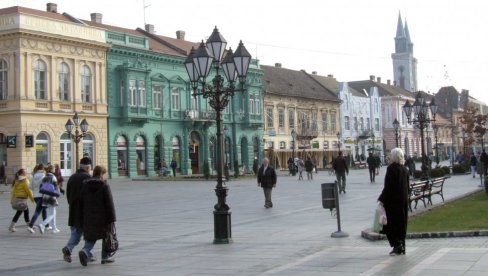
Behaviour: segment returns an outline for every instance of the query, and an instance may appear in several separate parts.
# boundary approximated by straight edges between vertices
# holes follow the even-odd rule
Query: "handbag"
[[[41,185],[39,192],[40,193],[44,195],[48,195],[56,197],[59,197],[60,195],[57,190],[55,185],[53,183],[49,182],[43,182]]]
[[[108,253],[112,256],[114,254],[115,254],[119,247],[119,243],[117,237],[115,225],[115,223],[110,223],[107,228],[105,237],[102,241],[102,248],[104,252]]]
[[[14,210],[20,211],[24,211],[28,209],[27,199],[25,198],[17,198],[19,197],[12,199],[11,205]]]

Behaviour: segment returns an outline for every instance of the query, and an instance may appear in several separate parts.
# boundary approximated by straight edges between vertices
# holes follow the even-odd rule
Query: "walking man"
[[[372,153],[369,153],[369,155],[366,161],[368,165],[369,173],[370,177],[370,181],[371,183],[375,182],[376,165],[376,161],[375,158]]]
[[[91,177],[89,173],[91,169],[91,158],[85,157],[80,160],[79,169],[68,179],[66,190],[67,201],[69,206],[69,210],[68,225],[70,226],[71,232],[70,238],[65,247],[62,248],[63,258],[65,262],[72,263],[71,254],[75,246],[78,245],[83,234],[83,212],[81,199],[82,195],[82,187],[85,180]]]
[[[170,164],[173,174],[173,177],[176,177],[176,173],[177,163],[174,157],[173,158]]]
[[[269,166],[269,160],[268,158],[264,158],[262,166],[259,168],[257,177],[258,187],[262,187],[264,192],[265,199],[265,203],[264,207],[267,208],[272,208],[273,204],[271,199],[272,189],[277,186],[276,185],[277,179],[276,173],[274,169],[270,164]]]
[[[349,171],[348,168],[347,163],[343,155],[342,151],[339,151],[339,156],[335,159],[333,164],[333,168],[336,174],[339,191],[339,193],[343,192],[346,193],[346,172],[348,175]]]
[[[307,180],[313,180],[313,172],[314,164],[311,159],[310,156],[308,156],[305,162],[305,169],[307,173]]]

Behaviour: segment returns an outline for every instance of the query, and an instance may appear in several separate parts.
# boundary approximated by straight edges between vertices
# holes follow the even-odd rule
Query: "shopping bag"
[[[379,212],[378,208],[375,208],[374,215],[372,230],[373,232],[380,233],[381,230],[382,232],[383,224],[382,226],[379,222]]]

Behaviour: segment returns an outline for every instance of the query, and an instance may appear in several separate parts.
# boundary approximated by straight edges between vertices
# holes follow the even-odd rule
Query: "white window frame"
[[[129,98],[128,105],[133,107],[137,106],[137,91],[136,80],[129,80]]]
[[[156,84],[158,85],[153,85],[153,109],[161,110],[162,108],[162,89],[163,91],[162,85]]]
[[[67,63],[63,62],[62,62],[59,67],[58,74],[58,92],[59,100],[62,101],[70,101],[70,69]]]
[[[47,67],[46,63],[42,60],[38,58],[35,62],[34,69],[34,82],[35,98],[38,100],[47,100],[47,93],[46,89],[47,85]]]
[[[92,76],[90,67],[86,65],[83,65],[81,69],[80,75],[81,79],[80,78],[81,86],[81,94],[82,102],[85,103],[91,103],[92,101],[92,82],[91,78]]]
[[[3,59],[0,59],[0,100],[6,100],[8,97],[8,66],[7,62]]]
[[[171,89],[171,109],[174,111],[178,111],[181,109],[180,88],[178,87],[176,87]]]

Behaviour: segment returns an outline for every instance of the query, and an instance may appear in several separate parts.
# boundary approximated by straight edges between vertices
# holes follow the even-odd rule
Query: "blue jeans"
[[[92,252],[91,252],[94,247],[96,243],[96,241],[91,241],[85,240],[85,242],[84,246],[82,250],[86,253],[89,259],[91,259],[93,256]],[[102,247],[101,256],[103,261],[107,259],[110,258],[110,254],[104,251]]]
[[[71,253],[72,251],[76,245],[78,245],[80,241],[83,234],[83,230],[84,229],[72,226],[71,227],[71,233],[70,238],[66,246],[70,251]]]

